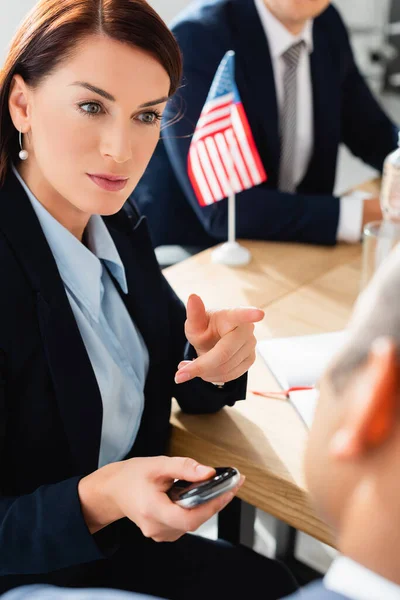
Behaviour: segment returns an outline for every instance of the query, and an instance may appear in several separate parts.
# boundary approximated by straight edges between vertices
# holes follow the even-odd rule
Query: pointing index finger
[[[253,307],[237,307],[239,308],[228,309],[220,312],[219,317],[235,327],[243,323],[253,323],[261,321],[264,318],[265,314],[263,310]]]

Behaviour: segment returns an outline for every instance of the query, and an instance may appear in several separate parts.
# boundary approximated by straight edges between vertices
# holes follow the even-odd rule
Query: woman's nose
[[[132,157],[131,137],[129,132],[121,128],[122,129],[114,129],[108,132],[108,136],[104,139],[103,144],[102,154],[113,159],[115,162],[120,164],[129,161]]]

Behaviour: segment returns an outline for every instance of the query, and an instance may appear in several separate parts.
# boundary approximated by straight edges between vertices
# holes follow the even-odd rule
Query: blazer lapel
[[[168,324],[168,310],[161,300],[166,297],[162,289],[162,283],[163,279],[160,275],[160,269],[155,256],[148,230],[146,217],[140,217],[135,225],[122,211],[116,215],[104,218],[124,265],[128,287],[128,295],[122,294],[123,299],[131,316],[142,335],[148,349],[150,357],[150,366],[153,367],[162,358],[165,351],[165,346],[163,342],[164,333]]]
[[[253,0],[235,0],[227,4],[228,17],[232,34],[232,49],[236,51],[236,80],[243,103],[257,147],[268,176],[269,183],[275,186],[278,177],[280,153],[279,132],[279,121],[276,89],[272,62],[269,47],[262,24]]]
[[[72,454],[75,459],[79,472],[87,473],[97,468],[102,426],[102,401],[95,376],[67,297],[54,259],[30,202],[14,175],[9,175],[4,186],[0,192],[0,227],[13,249],[31,285],[36,297],[39,324],[57,400]]]

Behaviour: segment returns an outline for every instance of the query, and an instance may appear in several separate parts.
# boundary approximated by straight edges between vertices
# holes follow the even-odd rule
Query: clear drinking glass
[[[362,245],[363,243],[362,258],[361,291],[367,286],[372,277],[383,261],[393,249],[400,241],[400,223],[384,220],[367,223],[364,227]]]

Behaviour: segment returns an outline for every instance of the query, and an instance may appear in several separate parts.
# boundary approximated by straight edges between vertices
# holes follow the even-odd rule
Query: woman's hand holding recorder
[[[126,516],[137,525],[145,536],[160,542],[177,540],[185,533],[194,531],[226,506],[233,498],[245,479],[236,470],[230,469],[231,473],[220,476],[212,467],[204,466],[189,458],[161,456],[157,457],[135,458],[105,466],[79,481],[78,491],[84,517],[89,529],[93,533]],[[199,487],[200,490],[208,489],[207,496],[213,498],[207,501],[203,491],[199,496],[199,504],[189,510],[172,501],[168,493],[176,480],[191,482],[203,482],[211,478],[217,481]],[[230,491],[221,493],[225,487]],[[189,495],[194,503],[192,491]],[[219,494],[216,498],[212,495]]]

